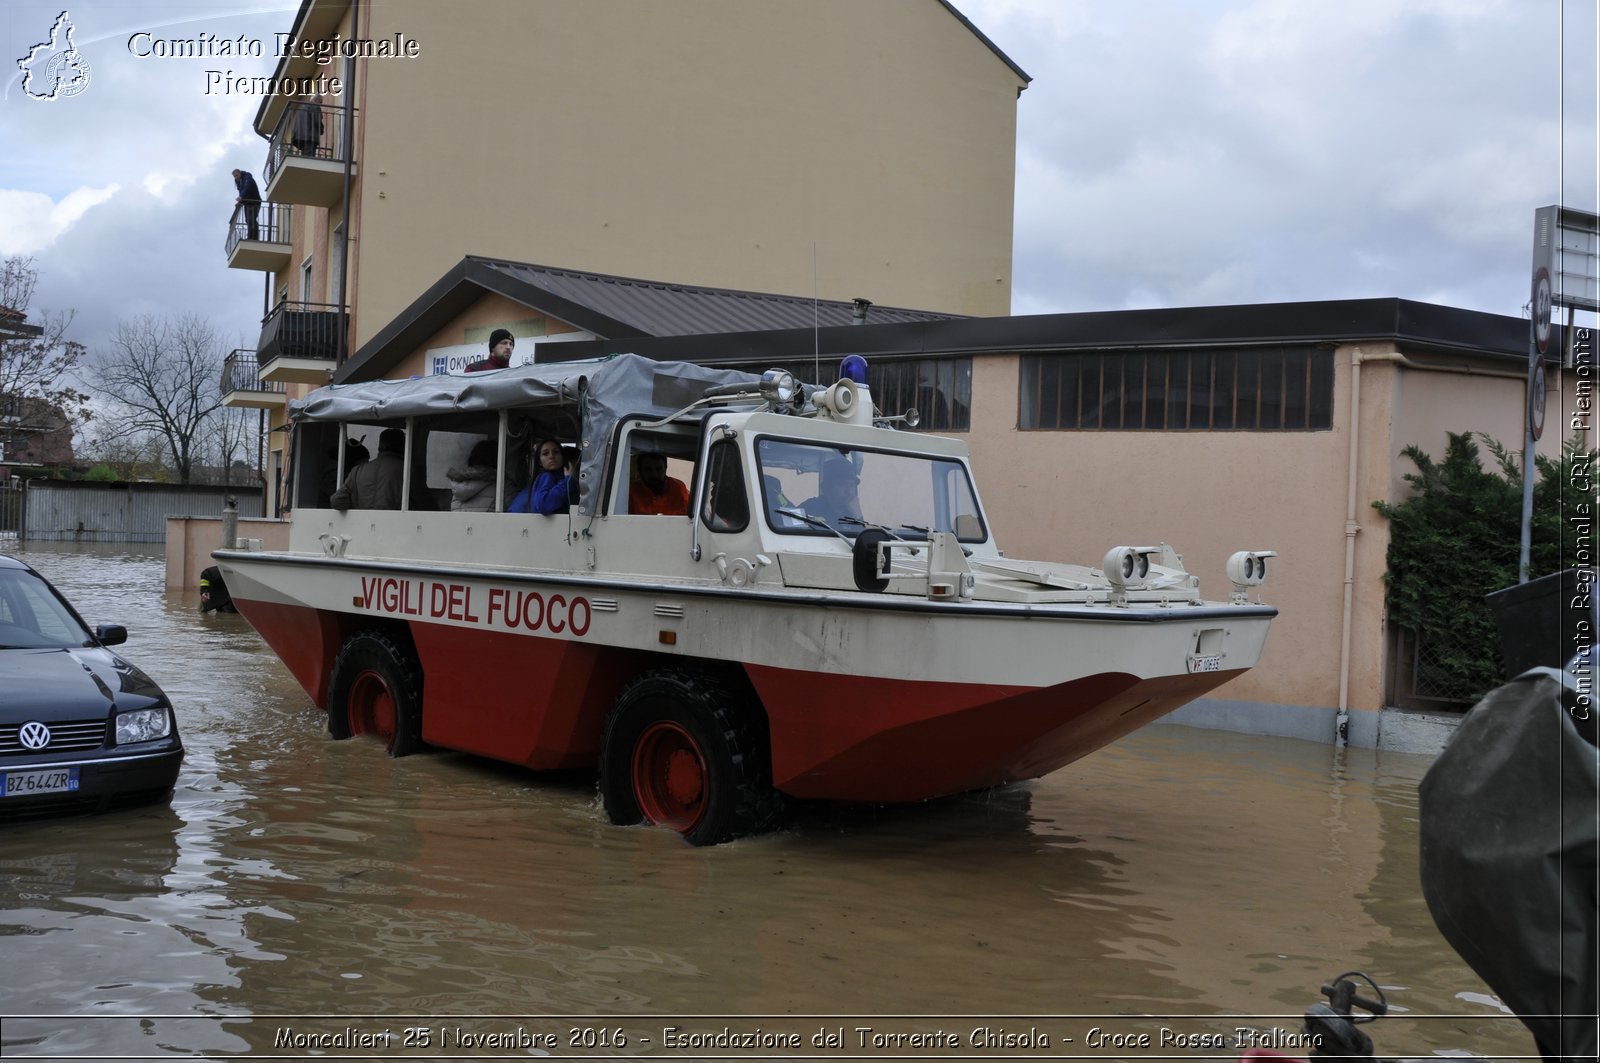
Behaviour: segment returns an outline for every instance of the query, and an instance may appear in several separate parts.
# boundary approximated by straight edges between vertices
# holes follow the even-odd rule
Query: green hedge
[[[1504,680],[1498,634],[1484,595],[1518,582],[1522,493],[1519,455],[1487,436],[1479,434],[1496,467],[1485,469],[1473,433],[1450,434],[1445,458],[1439,464],[1415,445],[1401,452],[1418,470],[1406,476],[1415,493],[1402,503],[1372,502],[1391,523],[1386,576],[1388,621],[1410,631],[1432,651],[1430,666],[1464,702],[1472,703]],[[1596,451],[1580,451],[1578,436],[1564,445],[1560,460],[1538,457],[1530,538],[1530,579],[1573,565],[1580,533],[1590,535],[1587,523],[1569,518],[1594,512],[1593,473]]]

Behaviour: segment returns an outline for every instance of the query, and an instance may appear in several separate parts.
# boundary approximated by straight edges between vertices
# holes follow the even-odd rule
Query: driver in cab
[[[850,518],[847,522],[859,528],[863,521],[858,494],[859,476],[854,465],[845,458],[833,458],[825,462],[821,471],[818,495],[803,502],[800,507],[807,516],[821,519],[837,529],[842,518]]]

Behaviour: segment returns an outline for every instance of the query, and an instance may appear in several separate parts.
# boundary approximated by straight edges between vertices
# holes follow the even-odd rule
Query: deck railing
[[[306,158],[339,162],[347,161],[349,148],[345,141],[345,107],[303,102],[290,104],[286,109],[271,139],[265,174],[266,181],[269,185],[279,168],[290,158]]]
[[[226,394],[232,391],[273,392],[284,393],[285,387],[284,383],[261,380],[260,367],[256,351],[242,348],[233,351],[225,357],[222,372],[222,393]]]
[[[291,205],[264,202],[257,205],[255,217],[251,217],[249,205],[242,203],[236,205],[230,219],[225,246],[225,254],[231,256],[241,239],[271,243],[291,243]]]
[[[276,358],[317,359],[337,362],[341,352],[341,329],[345,318],[338,305],[284,301],[275,306],[263,320],[257,358],[263,363]]]

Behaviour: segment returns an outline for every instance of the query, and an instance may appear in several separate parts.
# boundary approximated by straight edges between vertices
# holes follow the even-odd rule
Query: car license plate
[[[7,798],[29,796],[39,794],[76,791],[79,787],[79,769],[75,767],[0,773],[0,796]]]
[[[1208,672],[1221,670],[1221,663],[1222,659],[1220,655],[1208,655],[1206,656],[1191,656],[1188,661],[1190,673]]]

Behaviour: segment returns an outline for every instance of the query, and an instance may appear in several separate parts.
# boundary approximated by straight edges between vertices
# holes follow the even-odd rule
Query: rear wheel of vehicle
[[[608,817],[616,824],[633,824],[642,820],[673,828],[695,845],[709,845],[772,829],[780,819],[780,798],[772,788],[768,742],[763,717],[748,697],[710,675],[666,668],[635,679],[617,698],[606,724],[601,756],[600,791]]]
[[[390,757],[403,757],[422,749],[421,730],[422,680],[421,670],[410,650],[383,633],[370,630],[351,637],[341,649],[332,669],[328,712],[330,733],[337,739],[366,735],[382,740]]]

